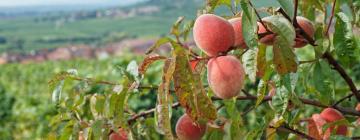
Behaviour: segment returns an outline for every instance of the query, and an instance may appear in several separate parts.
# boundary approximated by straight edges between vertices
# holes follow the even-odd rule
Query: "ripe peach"
[[[232,25],[234,29],[235,33],[235,41],[234,46],[246,49],[247,47],[242,34],[242,18],[240,17],[237,18],[234,18],[229,20],[229,21]]]
[[[311,21],[303,17],[299,16],[297,16],[297,21],[300,27],[304,30],[306,34],[313,38],[315,33],[315,29],[314,26]],[[294,48],[301,48],[305,46],[308,43],[304,37],[298,32],[297,31],[296,35]],[[265,36],[259,40],[262,43],[266,45],[272,45],[274,42],[275,36],[274,34],[270,34]],[[263,25],[258,22],[258,34],[265,33],[266,33],[266,29]],[[267,17],[263,18],[266,22],[266,18],[269,18]]]
[[[182,115],[177,122],[175,130],[177,135],[180,140],[200,140],[205,133],[206,129],[206,124],[200,124],[196,122],[195,122],[186,114]]]
[[[124,129],[120,128],[119,127],[118,132],[112,132],[109,136],[109,140],[128,140],[127,133]]]
[[[315,138],[316,139],[322,139],[324,136],[324,132],[323,134],[322,128],[326,123],[326,121],[318,114],[313,114],[310,120],[309,119],[308,130],[309,135]],[[326,135],[328,135],[327,138],[330,134],[330,129],[326,131],[327,133]],[[327,132],[328,131],[329,131],[329,132]]]
[[[338,111],[332,108],[327,108],[323,110],[320,114],[321,117],[329,123],[343,119],[344,119],[344,116]],[[339,125],[337,129],[336,134],[341,135],[346,135],[347,133],[347,126],[343,125]],[[331,126],[333,127],[330,127],[331,132],[335,127],[336,126]]]
[[[273,34],[269,34],[259,39],[260,42],[266,45],[273,45],[275,37],[275,35]],[[258,26],[258,34],[266,33],[267,32],[265,27],[259,22],[257,22]]]
[[[244,84],[245,76],[245,72],[243,67],[241,63],[236,57],[232,56],[221,56],[214,58],[210,59],[207,66],[208,70],[208,81],[210,88],[214,91],[215,95],[223,99],[228,99],[237,96],[241,90]]]
[[[296,18],[299,25],[305,32],[309,37],[313,38],[315,33],[315,29],[314,26],[311,21],[303,17],[299,16],[296,17]],[[306,40],[301,34],[297,33],[295,41],[295,44],[294,48],[301,48],[307,45],[308,42]]]
[[[193,31],[194,38],[196,45],[208,55],[211,56],[215,56],[219,54],[221,52],[226,52],[230,47],[234,45],[235,38],[235,34],[234,30],[232,26],[228,21],[221,17],[211,14],[205,14],[200,16],[195,20]]]

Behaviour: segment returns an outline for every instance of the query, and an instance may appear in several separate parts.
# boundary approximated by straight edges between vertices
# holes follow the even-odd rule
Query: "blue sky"
[[[135,3],[141,1],[145,1],[143,0],[0,0],[0,6],[3,7],[23,6],[27,6],[48,5],[58,5],[85,4],[112,4],[121,5]]]

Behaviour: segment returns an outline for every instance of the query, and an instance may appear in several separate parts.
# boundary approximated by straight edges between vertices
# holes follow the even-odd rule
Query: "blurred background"
[[[51,119],[57,112],[51,101],[51,91],[49,91],[48,83],[56,73],[70,69],[76,69],[81,77],[87,77],[112,81],[118,81],[121,76],[115,69],[119,66],[125,66],[132,60],[139,62],[144,55],[145,50],[155,42],[157,38],[167,35],[173,23],[180,16],[184,16],[189,20],[195,18],[197,9],[204,6],[205,1],[201,0],[76,0],[0,0],[0,139],[4,140],[11,139],[43,139],[51,130]],[[132,108],[140,108],[145,109],[150,105],[154,105],[155,95],[150,98],[143,97],[130,100]],[[159,72],[162,68],[158,65],[149,70],[147,82],[153,84],[159,81]],[[90,86],[86,92],[89,94],[106,92],[103,86]],[[265,1],[255,0],[254,2],[257,6],[273,4],[278,5],[274,0]]]

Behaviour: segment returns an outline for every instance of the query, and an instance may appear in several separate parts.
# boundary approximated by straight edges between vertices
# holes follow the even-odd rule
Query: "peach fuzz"
[[[194,24],[193,33],[195,42],[198,47],[208,55],[211,56],[216,56],[221,52],[226,52],[231,47],[234,45],[235,38],[235,34],[234,30],[232,26],[228,21],[221,17],[211,14],[205,14],[200,16],[196,19],[196,20]]]
[[[344,117],[340,112],[335,109],[331,108],[327,108],[323,110],[320,114],[323,119],[329,123],[334,122],[339,120],[344,119]],[[339,125],[337,128],[336,134],[340,135],[344,135],[344,137],[347,133],[347,126],[343,125]],[[331,126],[333,127],[330,127],[331,132],[335,127],[336,126]]]
[[[195,122],[186,114],[182,115],[177,122],[175,129],[177,136],[179,139],[180,140],[200,140],[205,133],[206,131],[206,124],[200,124],[196,122]]]
[[[127,133],[124,129],[120,128],[119,127],[118,132],[112,132],[109,136],[109,140],[128,140]]]
[[[245,48],[243,49],[247,48],[247,47],[242,34],[242,19],[241,17],[237,17],[237,18],[230,19],[229,21],[232,25],[234,29],[235,33],[235,41],[234,46],[236,47]]]
[[[210,59],[207,66],[208,70],[208,82],[210,87],[213,91],[217,97],[224,99],[229,99],[238,95],[242,88],[244,84],[245,76],[245,72],[243,67],[240,61],[234,56],[228,55],[230,56],[222,56]]]
[[[315,29],[314,26],[311,21],[303,17],[299,16],[297,16],[297,21],[299,25],[305,32],[309,37],[313,38],[315,33]],[[304,37],[297,32],[295,40],[295,45],[292,47],[297,48],[301,48],[307,45],[307,43],[308,43]],[[274,42],[275,36],[274,34],[270,34],[265,36],[259,40],[262,43],[266,45],[272,45]],[[263,25],[258,22],[258,34],[265,33],[266,33],[266,29]],[[264,20],[269,17],[266,17],[262,19]],[[265,22],[267,21],[263,21]]]

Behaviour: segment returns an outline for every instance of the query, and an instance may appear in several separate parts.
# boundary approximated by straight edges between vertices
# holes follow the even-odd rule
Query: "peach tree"
[[[179,17],[172,27],[168,36],[161,38],[149,48],[140,64],[135,61],[130,62],[126,67],[116,67],[122,78],[113,82],[80,77],[75,69],[57,74],[49,83],[52,90],[52,99],[56,105],[58,112],[51,123],[52,129],[48,139],[107,139],[116,140],[139,139],[178,139],[182,140],[219,139],[358,139],[360,132],[359,108],[355,108],[360,101],[360,93],[357,86],[360,82],[360,47],[359,43],[360,21],[360,0],[341,1],[337,0],[277,0],[278,7],[256,7],[251,0],[206,0],[203,8],[199,10],[194,20],[187,20],[183,17]],[[107,85],[101,92],[97,92],[96,85]],[[141,108],[135,106],[146,102],[151,103]],[[156,51],[166,47],[171,51]]]

